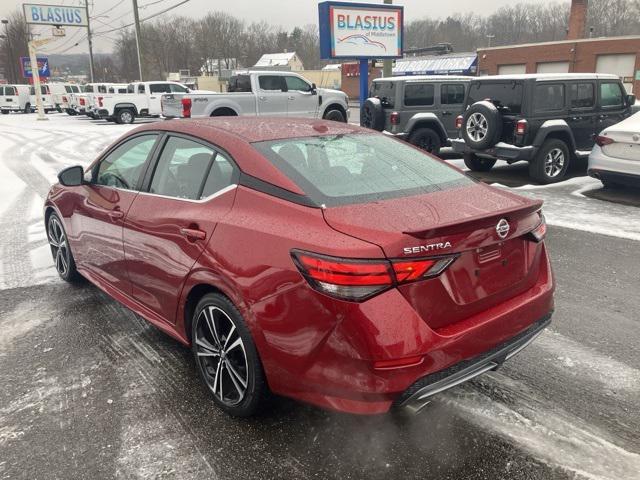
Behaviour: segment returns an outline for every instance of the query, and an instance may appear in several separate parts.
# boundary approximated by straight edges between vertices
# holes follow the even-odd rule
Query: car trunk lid
[[[541,202],[522,197],[481,184],[468,186],[425,194],[370,203],[327,208],[324,212],[327,223],[333,228],[346,234],[378,245],[389,259],[412,259],[448,255],[457,257],[446,271],[437,277],[399,286],[399,290],[431,327],[438,329],[464,319],[531,288],[537,276],[534,258],[538,248],[528,235],[540,222]],[[503,239],[497,228],[502,219],[509,223]]]

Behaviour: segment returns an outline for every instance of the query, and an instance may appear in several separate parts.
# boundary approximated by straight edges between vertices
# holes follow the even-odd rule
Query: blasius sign
[[[57,5],[29,4],[24,4],[23,6],[26,22],[30,24],[35,24],[61,26],[87,26],[87,22],[86,11],[84,7],[80,7]]]
[[[341,2],[324,2],[319,4],[319,22],[321,53],[321,57],[325,59],[349,58],[366,59],[401,58],[403,50],[403,6],[361,4]]]

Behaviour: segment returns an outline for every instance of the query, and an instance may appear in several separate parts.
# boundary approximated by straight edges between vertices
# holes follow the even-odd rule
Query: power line
[[[168,0],[157,0],[146,4],[140,5],[139,9],[144,9],[150,6],[161,3],[162,3]]]
[[[141,19],[140,22],[143,22],[155,17],[161,15],[182,5],[190,1],[191,0],[182,0],[181,2],[165,9],[147,17]],[[135,22],[123,26],[99,32],[94,32],[97,34],[109,33],[126,28],[130,27],[135,25]]]

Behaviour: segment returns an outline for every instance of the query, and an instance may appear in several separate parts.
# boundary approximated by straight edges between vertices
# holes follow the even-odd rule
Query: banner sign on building
[[[38,71],[40,77],[50,77],[49,61],[47,57],[37,57]],[[20,57],[22,73],[24,78],[31,78],[33,77],[30,58],[28,57]]]
[[[327,1],[319,4],[319,24],[321,59],[380,59],[401,58],[403,54],[403,6],[365,4]]]
[[[26,21],[29,24],[51,25],[58,26],[87,26],[87,20],[85,7],[68,6],[58,5],[30,4],[24,4],[23,8]]]

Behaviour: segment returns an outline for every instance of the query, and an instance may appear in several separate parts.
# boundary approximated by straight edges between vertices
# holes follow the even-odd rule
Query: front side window
[[[311,90],[311,86],[305,81],[300,78],[293,76],[285,76],[285,82],[287,86],[287,90],[292,91],[297,91],[308,92]]]
[[[65,85],[64,88],[65,88],[65,92],[68,93],[73,93],[73,90],[71,86],[67,85]]]
[[[259,77],[259,86],[261,90],[270,91],[284,91],[285,89],[284,81],[282,76],[263,75]]]
[[[117,147],[100,162],[95,173],[94,180],[95,184],[108,186],[131,190],[137,189],[137,184],[139,180],[146,162],[152,150],[157,138],[156,134],[140,135],[125,142]]]
[[[87,93],[93,93],[94,89],[95,88],[91,85],[86,85],[85,88],[84,92]]]
[[[310,137],[258,142],[251,144],[281,171],[300,187],[315,204],[332,206],[373,201],[431,192],[473,182],[459,171],[397,140],[376,134],[340,134],[342,135]]]
[[[540,112],[557,111],[565,109],[565,103],[564,84],[537,84],[535,91],[535,111]]]
[[[169,84],[169,86],[170,92],[175,93],[187,93],[188,89],[182,86],[183,85],[173,84]]]
[[[155,194],[184,199],[197,200],[208,197],[232,183],[235,171],[231,162],[212,148],[192,140],[179,137],[169,137],[163,149],[154,172],[149,192]]]
[[[144,94],[145,92],[145,85],[143,84],[139,84],[138,87],[138,93],[140,94]]]
[[[228,88],[228,92],[251,92],[252,90],[251,83],[251,79],[249,75],[239,75],[237,76],[231,77]]]
[[[443,84],[441,87],[441,104],[446,105],[459,105],[464,103],[465,90],[465,86],[462,84]]]
[[[434,105],[434,93],[435,89],[433,84],[405,84],[404,102],[406,106],[427,106]]]
[[[623,94],[620,85],[617,83],[609,82],[611,83],[603,83],[600,85],[601,107],[619,107],[623,105]]]
[[[156,93],[171,93],[171,89],[169,85],[170,84],[150,84],[150,92],[151,94]]]
[[[35,87],[31,86],[30,89],[30,95],[35,95]]]
[[[127,93],[135,93],[135,86],[133,84],[129,84],[127,87]]]
[[[571,84],[570,89],[570,94],[571,108],[573,109],[592,108],[595,104],[595,91],[593,83],[580,83],[576,84]]]

